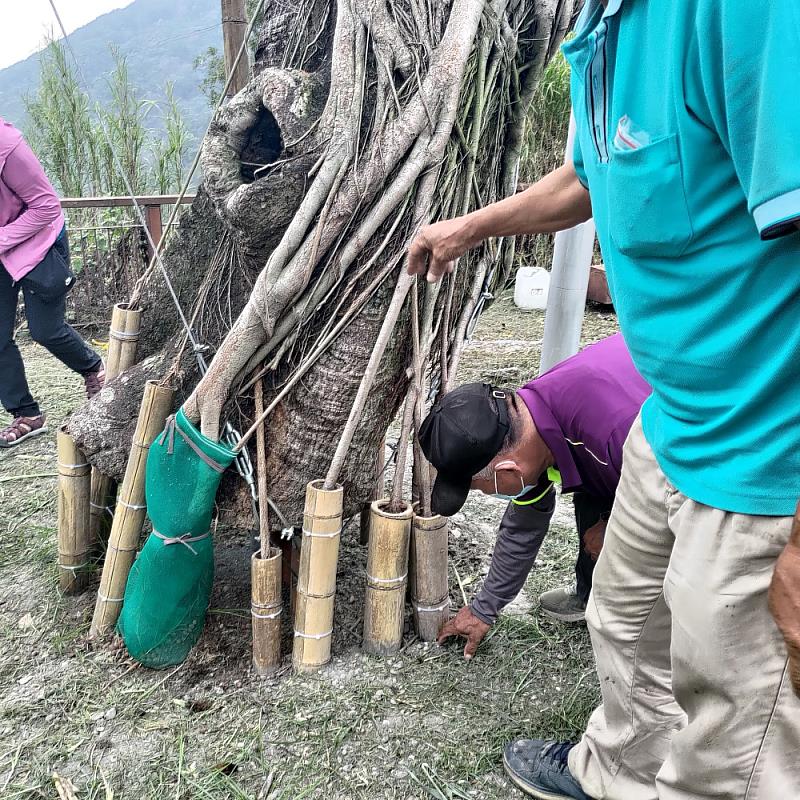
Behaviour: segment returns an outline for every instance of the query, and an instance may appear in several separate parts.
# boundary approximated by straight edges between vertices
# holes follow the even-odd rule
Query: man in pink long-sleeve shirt
[[[19,291],[23,293],[30,336],[73,370],[84,377],[87,395],[90,399],[103,387],[104,373],[101,357],[65,322],[66,295],[74,280],[69,267],[69,251],[64,220],[58,197],[35,156],[17,129],[0,118],[0,291],[0,402],[12,416],[11,424],[0,430],[0,447],[10,447],[45,431],[45,418],[29,390],[22,359],[13,337]]]

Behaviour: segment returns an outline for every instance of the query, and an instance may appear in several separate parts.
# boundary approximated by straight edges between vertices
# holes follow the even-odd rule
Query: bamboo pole
[[[281,591],[282,552],[277,548],[269,548],[265,558],[263,549],[253,553],[251,560],[251,579],[252,583],[251,600],[252,633],[253,637],[253,664],[255,672],[262,677],[272,674],[279,669],[281,662],[280,648],[282,604]]]
[[[63,427],[57,432],[58,482],[58,563],[60,588],[65,593],[76,593],[85,588],[88,578],[88,568],[92,545],[90,534],[89,510],[91,473],[90,467],[84,455],[76,445],[73,439]]]
[[[336,571],[342,523],[343,491],[341,484],[330,490],[323,488],[323,480],[311,481],[307,486],[296,597],[293,661],[295,671],[304,672],[314,671],[327,664],[330,659],[336,579]]]
[[[448,519],[439,515],[429,516],[422,516],[415,514],[413,518],[411,537],[410,579],[413,613],[415,630],[422,641],[436,641],[440,629],[449,619],[450,609],[448,575]]]
[[[122,303],[114,305],[109,332],[109,347],[105,367],[106,382],[110,381],[132,366],[135,362],[141,323],[142,312],[138,309],[131,309],[128,304]],[[108,538],[113,518],[113,508],[116,495],[116,481],[93,467],[91,479],[91,491],[90,508],[91,512],[90,529],[93,543],[103,542]]]
[[[135,363],[136,353],[140,333],[142,312],[140,309],[132,308],[126,302],[114,305],[109,333],[109,346],[105,368],[107,379],[115,378]]]
[[[411,506],[407,505],[398,513],[389,512],[390,500],[384,499],[373,503],[371,507],[371,520],[366,581],[363,640],[363,649],[371,654],[385,656],[398,651],[402,643],[405,597],[408,573],[408,559],[411,524],[413,513]]]
[[[257,476],[258,484],[260,548],[251,558],[251,602],[253,665],[256,673],[261,676],[272,674],[280,667],[281,656],[280,651],[282,600],[281,594],[282,556],[280,549],[270,547],[269,509],[267,499],[268,486],[266,468],[266,449],[264,435],[264,424],[262,421],[256,438],[257,452]],[[258,379],[255,390],[255,413],[258,418],[263,414],[263,380]]]
[[[172,408],[174,390],[149,380],[146,385],[113,523],[90,633],[92,637],[101,635],[113,628],[118,618],[129,571],[136,554],[146,511],[145,502],[145,467],[149,447],[164,426],[166,418]]]

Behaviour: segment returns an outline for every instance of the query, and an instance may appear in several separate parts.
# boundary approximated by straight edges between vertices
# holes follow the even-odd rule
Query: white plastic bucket
[[[515,305],[523,311],[546,310],[550,281],[550,273],[545,269],[538,267],[522,267],[516,272],[514,299]]]

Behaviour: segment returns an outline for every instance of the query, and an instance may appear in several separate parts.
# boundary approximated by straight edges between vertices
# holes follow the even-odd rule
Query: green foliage
[[[522,183],[533,183],[563,164],[570,118],[570,68],[559,49],[544,71],[532,103],[520,166],[520,179]],[[552,261],[554,236],[537,236],[518,240],[517,256],[525,263],[532,263],[549,268]]]
[[[157,191],[163,195],[183,185],[184,180],[184,164],[189,145],[193,139],[184,122],[177,102],[174,96],[172,83],[168,83],[166,89],[167,102],[164,117],[166,132],[166,136],[160,139],[156,139],[153,148],[153,169]]]
[[[527,124],[526,147],[522,157],[521,177],[524,182],[534,182],[563,163],[570,116],[570,72],[568,64],[559,50],[545,69],[532,104],[531,113]]]
[[[225,69],[224,58],[217,47],[209,46],[206,51],[193,60],[193,69],[203,71],[203,77],[198,87],[212,109],[216,107],[225,84]]]
[[[40,57],[40,86],[35,95],[24,97],[29,120],[26,133],[46,172],[63,196],[114,195],[127,194],[127,189],[113,158],[116,154],[134,192],[138,194],[154,191],[165,193],[179,189],[183,176],[183,165],[190,142],[190,136],[182,118],[171,84],[166,85],[164,103],[144,99],[131,81],[126,58],[113,50],[114,69],[106,81],[111,101],[94,110],[90,108],[89,99],[79,86],[75,71],[61,42],[50,42]],[[159,116],[165,135],[155,132],[149,125],[151,115]],[[101,124],[109,137],[107,142]]]

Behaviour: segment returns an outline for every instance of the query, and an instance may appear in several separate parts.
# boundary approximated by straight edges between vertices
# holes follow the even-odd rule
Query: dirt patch
[[[279,676],[261,681],[250,670],[249,595],[250,532],[227,530],[217,546],[215,590],[203,637],[183,666],[160,673],[139,668],[117,649],[90,649],[86,642],[97,583],[77,599],[58,596],[56,572],[55,429],[78,399],[82,382],[22,335],[21,343],[33,389],[49,414],[50,433],[0,457],[0,798],[56,798],[52,771],[71,778],[83,798],[235,798],[297,800],[301,798],[522,798],[505,779],[500,764],[503,743],[520,735],[577,736],[598,696],[585,628],[553,624],[536,613],[538,593],[571,580],[577,544],[569,499],[560,499],[557,517],[523,593],[496,625],[472,662],[464,662],[457,643],[441,648],[415,641],[408,623],[404,648],[386,661],[365,656],[360,650],[366,550],[358,542],[358,522],[346,526],[339,565],[332,664],[314,676],[293,676],[288,664]],[[505,296],[486,313],[463,360],[462,380],[495,380],[511,386],[535,375],[544,315],[518,313]],[[453,522],[451,596],[454,609],[463,603],[456,572],[468,598],[477,590],[487,569],[503,502],[474,495]],[[584,341],[595,340],[617,329],[612,314],[587,312]]]

